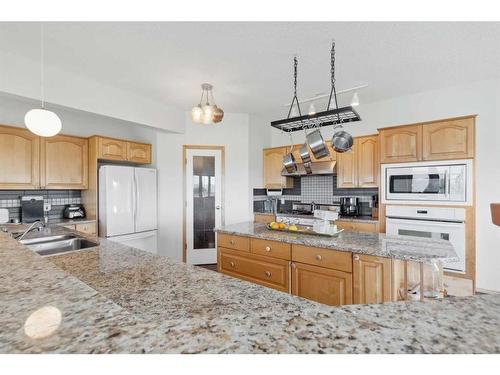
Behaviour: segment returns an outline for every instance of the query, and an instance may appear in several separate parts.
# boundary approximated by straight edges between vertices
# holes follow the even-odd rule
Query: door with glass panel
[[[186,262],[190,264],[215,264],[217,261],[215,228],[223,224],[222,206],[222,149],[186,149]]]

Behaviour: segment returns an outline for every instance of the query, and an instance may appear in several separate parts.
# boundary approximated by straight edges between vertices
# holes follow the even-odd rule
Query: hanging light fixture
[[[191,112],[191,118],[194,123],[202,124],[212,124],[221,122],[224,116],[224,111],[215,104],[215,102],[212,91],[213,87],[211,84],[205,83],[201,85],[202,93],[199,104],[194,107]],[[206,100],[205,104],[202,104],[204,96],[206,96]]]
[[[39,136],[46,137],[50,137],[56,135],[61,131],[62,125],[60,118],[53,112],[45,109],[44,86],[44,43],[43,22],[40,26],[41,47],[40,52],[41,72],[41,108],[32,109],[26,113],[24,120],[27,128],[33,133]]]

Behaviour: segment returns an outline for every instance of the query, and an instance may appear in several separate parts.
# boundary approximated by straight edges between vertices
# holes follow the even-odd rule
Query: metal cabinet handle
[[[270,278],[272,275],[273,274],[269,271],[266,271],[265,273],[266,277]]]
[[[353,258],[353,260],[358,261],[360,259],[359,256],[360,255],[354,255]]]
[[[235,244],[235,241],[234,240],[230,240],[230,244],[233,245]]]
[[[268,252],[272,251],[271,250],[271,247],[270,246],[266,246],[265,250]]]
[[[235,263],[234,262],[230,262],[230,265],[233,269],[235,267]]]
[[[316,260],[321,261],[322,260],[322,256],[318,254],[317,256],[316,254]]]
[[[291,266],[294,270],[296,268],[296,264],[295,263],[291,263]]]

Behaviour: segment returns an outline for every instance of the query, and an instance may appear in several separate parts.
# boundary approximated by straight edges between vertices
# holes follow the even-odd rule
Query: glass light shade
[[[203,124],[212,124],[213,122],[212,118],[213,116],[214,110],[214,106],[210,105],[207,105],[203,106]]]
[[[359,106],[360,102],[359,104],[359,98],[357,93],[355,92],[353,95],[351,102],[351,106]]]
[[[32,109],[26,113],[24,120],[27,128],[33,133],[40,136],[45,137],[49,137],[53,136],[57,134],[61,131],[62,125],[60,118],[54,112],[43,109]]]
[[[214,105],[215,109],[214,110],[212,119],[214,123],[218,123],[222,121],[224,115],[224,111],[220,108]]]
[[[191,115],[192,121],[196,123],[201,123],[203,119],[203,111],[200,105],[198,105],[192,108]]]

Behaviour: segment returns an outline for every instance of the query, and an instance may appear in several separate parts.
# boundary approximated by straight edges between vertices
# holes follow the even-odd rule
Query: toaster
[[[85,218],[85,211],[83,205],[79,204],[72,204],[70,205],[66,205],[64,209],[63,216],[63,217],[68,219],[81,218]]]

